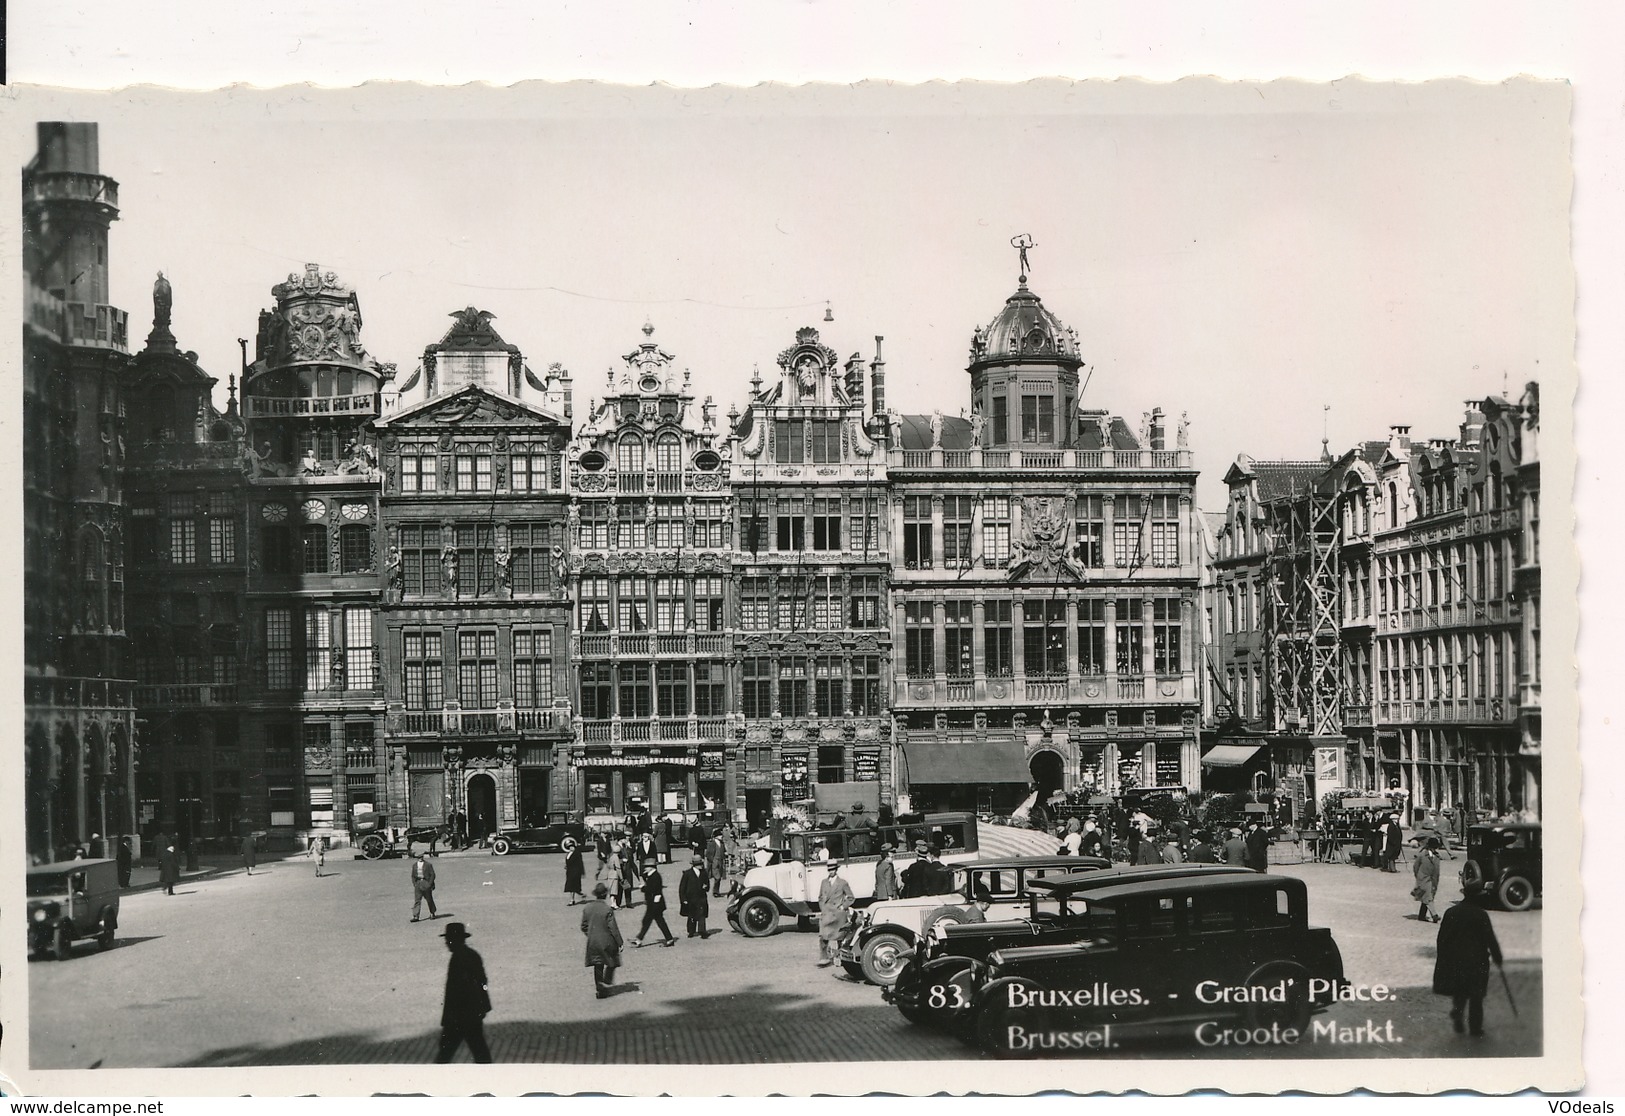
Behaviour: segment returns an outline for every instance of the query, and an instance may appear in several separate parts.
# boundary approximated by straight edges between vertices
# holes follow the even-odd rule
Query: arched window
[[[1399,524],[1399,506],[1397,482],[1390,481],[1388,485],[1388,494],[1387,525],[1390,530],[1397,528]]]
[[[645,454],[645,447],[641,437],[629,435],[622,438],[618,444],[617,466],[620,473],[642,472],[644,468]]]
[[[105,577],[105,563],[101,535],[94,530],[87,530],[82,537],[80,551],[80,566],[82,579],[88,583],[101,583]]]
[[[663,492],[681,492],[682,446],[679,438],[676,434],[666,433],[658,439],[655,446],[655,464],[657,475],[657,490]]]

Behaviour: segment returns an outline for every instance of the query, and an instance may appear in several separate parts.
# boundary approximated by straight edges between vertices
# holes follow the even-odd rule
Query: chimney
[[[554,375],[556,383],[562,395],[562,415],[567,422],[572,419],[573,409],[573,379],[568,370],[559,365]]]
[[[873,414],[877,419],[885,415],[884,372],[885,364],[882,353],[883,336],[876,335],[876,351],[874,360],[870,363],[872,402]]]
[[[860,353],[854,353],[847,362],[845,374],[845,391],[850,403],[861,409],[863,402],[863,364]]]
[[[1164,414],[1162,408],[1158,407],[1151,412],[1150,439],[1152,450],[1161,450],[1165,448],[1165,428],[1163,424]]]

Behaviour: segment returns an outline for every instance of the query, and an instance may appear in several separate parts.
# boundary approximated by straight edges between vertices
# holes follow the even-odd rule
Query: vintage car
[[[1509,911],[1524,911],[1532,907],[1542,894],[1541,824],[1535,823],[1491,823],[1471,826],[1467,831],[1466,862],[1461,872],[1461,881],[1465,897],[1491,899]]]
[[[978,894],[985,893],[991,902],[983,918],[988,922],[1018,919],[1028,913],[1028,883],[1044,877],[1112,867],[1104,857],[1057,856],[978,860],[954,866],[954,893],[880,901],[855,911],[849,932],[841,939],[839,958],[849,975],[880,985],[891,985],[919,942],[938,923],[961,923],[969,921],[966,913]]]
[[[503,856],[517,852],[542,851],[562,851],[567,853],[586,839],[586,827],[566,813],[550,814],[547,825],[534,826],[502,830],[491,840],[492,855]]]
[[[796,925],[817,915],[819,890],[826,874],[819,865],[831,858],[842,861],[839,873],[848,883],[859,905],[866,905],[873,897],[875,870],[883,843],[892,843],[900,854],[921,840],[939,849],[946,864],[975,859],[978,846],[977,818],[969,813],[928,814],[916,821],[883,826],[810,830],[787,834],[781,848],[757,849],[758,864],[734,884],[726,914],[731,926],[748,937],[764,937],[777,933],[782,919],[792,919]]]
[[[982,923],[958,924],[940,921],[918,939],[913,955],[904,961],[892,985],[881,993],[911,1022],[956,1031],[967,1022],[974,991],[984,977],[988,957],[1000,948],[1072,942],[1088,936],[1091,930],[1085,898],[1090,891],[1136,882],[1151,882],[1195,877],[1256,876],[1253,871],[1240,866],[1189,864],[1122,866],[1033,879],[1026,886],[1026,909],[1020,917]]]
[[[1340,952],[1328,928],[1308,926],[1305,882],[1285,875],[1206,874],[1129,882],[1072,893],[1072,917],[1085,933],[1070,943],[1010,946],[993,951],[972,987],[969,1034],[985,1051],[1005,1057],[1038,1053],[1028,1036],[1069,1034],[1074,1049],[1110,1049],[1126,1038],[1145,1036],[1181,1038],[1212,1046],[1225,1040],[1289,1046],[1301,1039],[1312,1015],[1340,1000],[1348,988]]]
[[[26,871],[28,941],[31,954],[41,954],[49,950],[58,961],[71,958],[73,944],[77,939],[94,937],[102,950],[114,946],[120,903],[117,862],[110,859],[84,859],[31,866]]]

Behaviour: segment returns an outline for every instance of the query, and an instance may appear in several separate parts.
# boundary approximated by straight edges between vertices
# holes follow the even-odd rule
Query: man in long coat
[[[670,853],[671,847],[671,825],[669,817],[664,817],[654,826],[653,839],[653,844],[656,857],[659,863],[671,863]]]
[[[819,888],[819,928],[820,968],[833,965],[833,951],[856,898],[850,886],[839,874],[840,862],[832,860],[827,863],[828,875]]]
[[[640,946],[652,925],[657,925],[665,937],[661,945],[669,947],[675,944],[676,940],[666,923],[665,916],[666,901],[663,890],[664,884],[656,865],[648,864],[645,868],[645,876],[642,886],[644,897],[644,909],[641,927],[633,945]]]
[[[1401,854],[1403,845],[1401,828],[1396,814],[1389,814],[1379,829],[1380,839],[1380,855],[1382,871],[1396,872],[1395,862]]]
[[[687,937],[704,940],[709,936],[706,924],[709,913],[706,872],[703,856],[692,855],[690,867],[684,871],[680,879],[678,892],[680,912],[686,919]]]
[[[876,903],[898,897],[899,889],[896,867],[891,857],[894,847],[890,842],[881,843],[881,855],[876,865],[873,898]]]
[[[244,833],[240,841],[240,851],[247,874],[251,875],[257,862],[256,840],[252,830]]]
[[[719,896],[722,882],[727,873],[727,856],[720,829],[712,834],[706,842],[703,855],[705,865],[711,881],[711,896]]]
[[[606,998],[613,983],[615,970],[621,965],[621,951],[624,941],[617,924],[613,910],[606,901],[609,891],[608,884],[597,882],[593,890],[593,899],[587,903],[580,922],[581,931],[586,937],[586,965],[594,970],[594,981],[598,999]]]
[[[1270,841],[1268,833],[1260,822],[1255,819],[1251,824],[1244,838],[1245,857],[1244,862],[1246,867],[1261,873],[1267,872],[1268,864],[1268,848]]]
[[[483,1034],[483,1019],[491,1010],[486,974],[481,956],[465,944],[469,936],[463,923],[451,921],[442,935],[451,954],[446,979],[437,1063],[448,1063],[459,1047],[466,1042],[476,1063],[490,1063],[492,1059]]]
[[[411,874],[414,898],[411,921],[418,922],[422,904],[426,901],[428,905],[431,919],[438,917],[434,898],[435,880],[435,869],[433,863],[427,860],[422,851],[415,851],[413,855]]]
[[[1419,852],[1413,865],[1413,874],[1416,880],[1411,894],[1420,904],[1418,920],[1438,923],[1441,919],[1434,906],[1440,875],[1439,851],[1440,843],[1437,837],[1430,837]]]
[[[159,869],[160,884],[167,895],[174,895],[174,887],[180,877],[179,862],[174,839],[165,836],[160,838]]]
[[[1483,1035],[1483,1000],[1487,990],[1491,959],[1498,968],[1502,965],[1502,954],[1488,914],[1476,905],[1461,900],[1445,912],[1438,931],[1436,961],[1432,987],[1435,993],[1452,997],[1451,1019],[1457,1034],[1464,1030],[1464,1008],[1466,1013],[1466,1025],[1474,1036]]]
[[[119,840],[116,856],[118,882],[120,888],[126,888],[130,886],[132,866],[132,850],[130,838],[124,837]]]
[[[1229,831],[1229,835],[1223,844],[1223,862],[1228,865],[1245,865],[1246,847],[1239,828],[1232,827]]]

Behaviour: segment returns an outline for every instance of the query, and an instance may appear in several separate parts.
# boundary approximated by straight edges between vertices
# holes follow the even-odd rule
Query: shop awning
[[[1028,783],[1033,781],[1025,760],[1023,744],[1012,741],[987,741],[961,744],[914,743],[907,746],[905,753],[907,778],[910,784],[963,784]]]
[[[1261,749],[1262,745],[1217,745],[1201,756],[1201,765],[1220,767],[1238,767],[1247,763]]]

